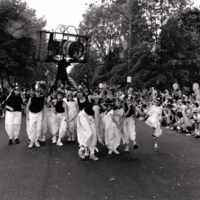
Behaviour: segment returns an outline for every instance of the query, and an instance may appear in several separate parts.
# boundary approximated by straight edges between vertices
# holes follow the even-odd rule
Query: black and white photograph
[[[0,200],[200,200],[200,42],[200,0],[11,0],[0,0]]]

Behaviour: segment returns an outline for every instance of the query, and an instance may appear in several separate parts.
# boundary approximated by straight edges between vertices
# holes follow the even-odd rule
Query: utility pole
[[[129,14],[129,35],[128,50],[128,74],[127,79],[128,87],[130,87],[131,81],[130,71],[131,65],[131,44],[132,46],[131,42],[132,34],[131,35],[132,29],[132,11],[131,13],[132,9],[131,10],[132,6],[132,0],[128,0]]]

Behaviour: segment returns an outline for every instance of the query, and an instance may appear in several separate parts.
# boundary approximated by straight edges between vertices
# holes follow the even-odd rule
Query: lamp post
[[[130,70],[131,66],[131,50],[132,42],[131,44],[132,34],[132,7],[134,0],[127,0],[128,8],[129,8],[128,13],[128,17],[122,12],[116,8],[114,9],[117,11],[123,16],[125,17],[125,19],[129,21],[129,28],[128,43],[127,41],[128,45],[128,66],[127,79],[128,87],[130,86],[131,82]],[[140,19],[137,20],[133,22],[136,22],[140,20]]]
[[[131,39],[132,23],[132,17],[131,10],[132,6],[131,1],[133,0],[128,0],[129,12],[129,36],[128,41],[129,39],[128,44],[128,74],[127,79],[128,87],[130,87],[131,81],[130,71],[131,63]]]

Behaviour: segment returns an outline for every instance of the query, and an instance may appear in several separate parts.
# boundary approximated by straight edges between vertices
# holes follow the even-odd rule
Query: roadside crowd
[[[200,93],[198,89],[195,92],[188,95],[182,94],[182,90],[177,90],[170,93],[166,90],[163,92],[157,92],[155,89],[153,97],[151,91],[149,96],[147,91],[143,90],[143,92],[139,92],[135,93],[139,96],[139,100],[137,97],[136,116],[140,120],[144,120],[148,117],[147,112],[148,108],[150,104],[149,98],[158,99],[162,108],[162,116],[161,123],[162,127],[173,131],[177,131],[179,133],[184,133],[188,136],[191,136],[195,138],[200,138],[200,126],[199,128],[200,120],[200,104],[199,97]]]

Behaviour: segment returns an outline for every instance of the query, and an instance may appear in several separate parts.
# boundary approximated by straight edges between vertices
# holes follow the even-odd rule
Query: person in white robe
[[[148,117],[149,116],[146,121],[146,124],[150,126],[152,129],[152,136],[155,137],[154,150],[156,153],[158,150],[158,142],[157,144],[158,136],[159,138],[162,134],[162,129],[160,127],[161,122],[162,118],[162,107],[161,107],[159,102],[157,101],[153,101],[153,106],[152,104],[147,112]]]
[[[120,154],[120,152],[116,149],[119,147],[121,139],[122,126],[123,126],[121,118],[122,118],[123,114],[123,109],[116,105],[114,105],[112,109],[106,114],[105,115],[105,144],[109,150],[108,153],[109,154],[115,153],[116,154]]]

